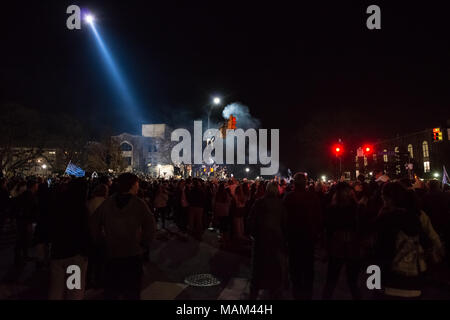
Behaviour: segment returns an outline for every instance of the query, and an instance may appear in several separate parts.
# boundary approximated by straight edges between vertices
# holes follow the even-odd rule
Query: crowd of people
[[[48,268],[50,272],[49,299],[83,299],[86,287],[104,288],[105,299],[139,299],[141,287],[143,264],[149,256],[150,245],[159,230],[167,230],[172,220],[182,241],[201,241],[206,230],[216,230],[222,249],[243,245],[252,245],[252,260],[249,299],[256,299],[262,289],[272,298],[282,298],[288,288],[295,299],[312,299],[317,251],[324,249],[328,266],[322,299],[331,299],[338,282],[341,269],[345,266],[347,283],[353,299],[362,299],[360,276],[368,265],[378,265],[382,273],[382,288],[376,298],[416,299],[421,297],[427,273],[438,263],[450,265],[448,251],[450,244],[450,192],[441,189],[439,181],[432,180],[426,183],[404,179],[392,181],[380,171],[369,177],[361,175],[354,182],[312,182],[302,173],[296,173],[292,179],[251,180],[203,180],[198,178],[176,179],[141,179],[130,173],[125,173],[116,178],[104,177],[92,179],[69,177],[50,180],[39,178],[0,180],[0,224],[4,239],[5,230],[14,231],[14,268],[19,273],[29,261],[35,261],[37,269]],[[82,277],[80,290],[66,290],[67,267],[71,265],[80,266]],[[30,256],[33,248],[35,259]]]

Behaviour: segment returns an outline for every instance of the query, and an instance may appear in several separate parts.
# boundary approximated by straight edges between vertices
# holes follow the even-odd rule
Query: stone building
[[[373,147],[374,151],[371,155],[364,155],[362,150],[357,151],[356,162],[356,176],[360,173],[369,173],[375,169],[379,169],[383,170],[393,177],[398,177],[415,174],[421,178],[427,179],[440,177],[444,166],[448,169],[450,166],[450,128],[446,127],[432,128],[417,132],[400,136],[375,143]]]
[[[142,124],[142,135],[134,135],[127,133],[123,133],[113,137],[120,145],[121,150],[127,166],[126,170],[148,174],[154,177],[161,177],[166,178],[174,176],[174,167],[172,164],[170,155],[172,142],[170,140],[171,129],[165,124]]]

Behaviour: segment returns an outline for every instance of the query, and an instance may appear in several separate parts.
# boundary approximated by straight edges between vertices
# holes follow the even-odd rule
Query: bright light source
[[[326,181],[326,176],[324,175],[321,177],[322,181]]]
[[[47,167],[46,163],[45,165],[44,163],[42,166],[43,169],[46,169]]]
[[[372,176],[373,174],[373,172],[370,172],[369,175]]]
[[[216,97],[213,99],[213,103],[217,105],[220,104],[221,100],[220,98]]]
[[[161,164],[156,165],[159,167],[157,168],[161,168]]]
[[[90,14],[89,14],[85,16],[85,21],[90,24],[92,24],[94,21],[94,16]]]
[[[245,171],[248,172],[251,170],[248,168],[246,168]]]
[[[432,175],[436,178],[440,177],[439,176],[439,173],[436,172]]]

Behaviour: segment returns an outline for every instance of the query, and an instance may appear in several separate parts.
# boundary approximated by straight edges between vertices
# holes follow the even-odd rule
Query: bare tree
[[[16,104],[7,104],[1,106],[0,115],[0,147],[0,169],[2,174],[7,175],[13,175],[31,166],[34,159],[41,156],[46,145],[46,139],[41,124],[39,114],[35,111]]]
[[[121,172],[125,169],[125,165],[124,160],[121,153],[120,146],[117,142],[110,138],[100,142],[89,142],[86,147],[87,160],[86,161],[86,169],[90,171],[102,172],[106,172],[111,169],[115,172]]]

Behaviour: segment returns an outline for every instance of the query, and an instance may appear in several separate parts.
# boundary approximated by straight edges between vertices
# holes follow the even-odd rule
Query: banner
[[[443,187],[448,184],[450,184],[450,180],[447,172],[445,166],[443,166],[442,184],[442,188]]]
[[[84,177],[86,172],[79,167],[75,165],[70,161],[66,168],[65,173],[72,176],[80,177]]]

